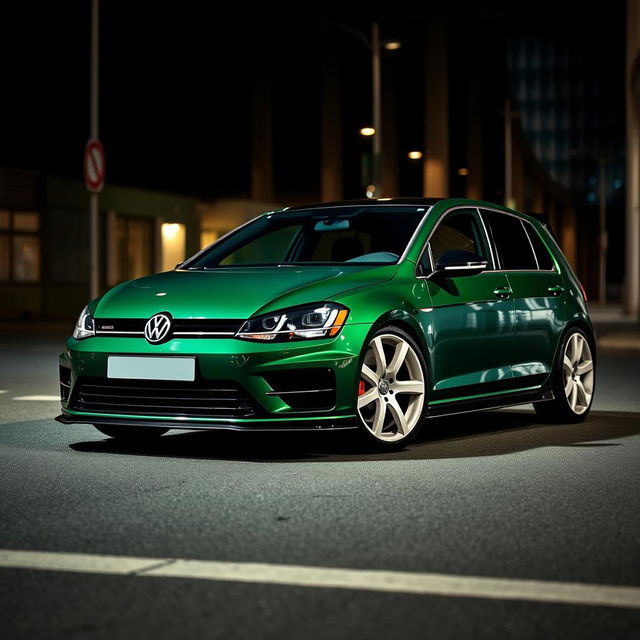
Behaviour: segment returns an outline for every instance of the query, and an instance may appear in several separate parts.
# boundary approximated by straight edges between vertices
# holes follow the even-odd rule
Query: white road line
[[[182,559],[115,556],[11,550],[0,550],[0,567],[88,573],[210,580],[323,588],[331,588],[458,597],[516,600],[640,609],[640,587],[618,586],[576,583],[407,572],[381,571],[254,563],[238,563]]]
[[[24,396],[14,397],[13,400],[24,401],[54,401],[58,402],[60,399],[60,397],[56,395],[33,395],[29,396]]]
[[[0,395],[3,394],[9,393],[8,392],[8,390],[0,390]]]

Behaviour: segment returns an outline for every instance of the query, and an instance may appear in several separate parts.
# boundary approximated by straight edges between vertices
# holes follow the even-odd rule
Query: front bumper
[[[160,345],[151,345],[143,338],[95,337],[80,340],[68,338],[64,352],[60,357],[61,396],[62,414],[56,419],[64,424],[77,423],[146,426],[181,429],[284,430],[330,430],[356,427],[356,391],[359,378],[359,357],[370,326],[365,324],[347,324],[337,338],[274,344],[257,343],[233,339],[175,339]],[[107,360],[109,355],[131,355],[194,356],[197,360],[198,383],[205,386],[226,381],[238,386],[249,397],[252,408],[248,415],[198,411],[198,415],[178,409],[164,415],[156,407],[151,411],[99,407],[99,410],[87,410],[87,403],[77,402],[86,382],[113,382],[107,379]],[[302,387],[307,387],[318,371],[330,373],[335,385],[334,393],[314,396],[325,398],[324,406],[319,407],[304,401],[305,395],[295,392],[289,396],[274,382],[299,380]],[[137,382],[119,380],[119,384]]]

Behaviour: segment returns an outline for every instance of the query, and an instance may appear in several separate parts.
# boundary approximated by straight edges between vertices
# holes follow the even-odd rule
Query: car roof
[[[292,211],[327,208],[353,206],[374,206],[395,205],[418,206],[431,206],[446,198],[429,198],[407,197],[397,197],[395,198],[370,198],[330,202],[326,202],[288,207],[284,211]]]

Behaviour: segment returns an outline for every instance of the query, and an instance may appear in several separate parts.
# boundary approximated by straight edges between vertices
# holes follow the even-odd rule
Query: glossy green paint
[[[73,382],[82,376],[105,377],[108,354],[196,355],[203,377],[240,382],[271,417],[258,422],[292,420],[317,424],[341,418],[355,419],[355,404],[361,355],[371,333],[392,323],[410,332],[422,348],[428,364],[428,402],[434,406],[474,398],[503,397],[520,390],[545,389],[562,334],[572,322],[592,330],[577,279],[556,245],[537,221],[522,215],[536,228],[556,259],[556,272],[529,272],[487,271],[471,276],[438,280],[423,278],[417,267],[426,240],[446,212],[456,207],[482,207],[509,212],[503,206],[448,198],[430,207],[399,264],[383,266],[298,266],[229,268],[206,271],[173,271],[123,283],[89,305],[96,318],[148,318],[163,310],[176,318],[244,319],[266,312],[331,300],[346,306],[350,312],[343,330],[336,338],[269,344],[232,339],[174,339],[156,346],[141,338],[92,337],[81,340],[69,338],[59,364],[71,369]],[[308,416],[267,393],[271,389],[262,374],[282,370],[302,370],[320,366],[334,369],[338,395],[333,411]],[[78,414],[63,404],[63,412],[97,423],[113,414]],[[205,421],[201,418],[172,419],[178,428]],[[252,419],[215,419],[216,424],[252,424]],[[513,294],[503,299],[495,295],[498,290],[510,290]],[[148,421],[168,420],[156,415]],[[140,416],[118,416],[138,420]]]

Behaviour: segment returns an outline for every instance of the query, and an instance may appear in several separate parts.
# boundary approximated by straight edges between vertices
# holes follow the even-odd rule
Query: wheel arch
[[[366,348],[374,335],[381,329],[388,326],[398,327],[410,336],[418,346],[422,354],[425,364],[425,376],[427,383],[427,388],[425,391],[425,404],[428,405],[429,399],[429,391],[432,387],[432,370],[430,357],[430,353],[424,333],[420,324],[415,318],[404,310],[393,310],[384,313],[373,323],[365,338],[364,345],[358,361],[358,371],[360,371]]]

